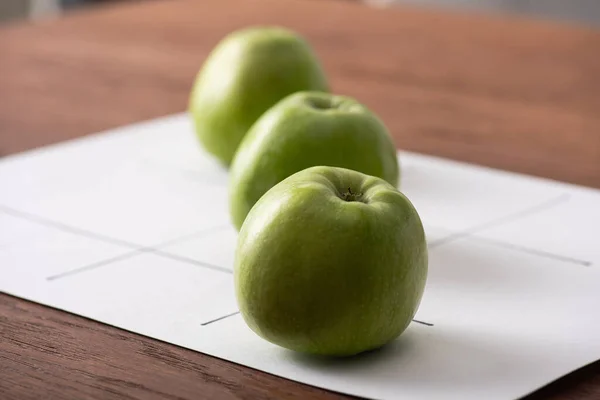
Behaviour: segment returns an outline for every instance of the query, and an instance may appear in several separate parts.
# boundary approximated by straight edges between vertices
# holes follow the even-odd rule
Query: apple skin
[[[202,66],[195,79],[189,101],[188,110],[192,118],[196,136],[205,150],[214,156],[225,166],[229,166],[240,142],[252,124],[269,108],[288,94],[303,90],[328,91],[328,84],[323,70],[316,55],[303,38],[294,32],[282,27],[274,26],[253,26],[230,33],[217,44]]]
[[[351,97],[308,91],[302,91],[287,96],[262,115],[252,127],[240,145],[230,169],[229,198],[230,217],[235,227],[239,230],[247,214],[262,195],[273,186],[294,173],[313,166],[333,166],[351,169],[381,178],[396,186],[399,182],[399,165],[395,146],[384,123],[371,111]]]
[[[398,337],[409,325],[420,304],[428,273],[428,255],[424,230],[419,215],[409,200],[393,186],[381,179],[343,168],[319,166],[306,169],[291,176],[270,189],[251,210],[239,233],[234,266],[234,282],[237,301],[244,321],[258,335],[271,343],[298,352],[331,356],[349,356],[381,347]],[[348,187],[353,194],[348,196]]]

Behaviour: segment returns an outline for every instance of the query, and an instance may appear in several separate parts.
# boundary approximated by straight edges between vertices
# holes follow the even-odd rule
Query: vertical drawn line
[[[27,220],[34,223],[66,232],[94,239],[135,249],[141,251],[146,251],[160,248],[194,238],[200,237],[218,230],[227,228],[230,225],[218,225],[166,241],[153,246],[144,246],[123,240],[101,234],[81,228],[66,224],[50,219],[2,205],[0,205],[0,210],[10,215]]]
[[[546,258],[587,267],[593,266],[593,263],[589,261],[575,258],[559,254],[548,252],[510,243],[482,237],[474,235],[471,239],[489,244],[495,246],[504,248],[515,251]]]
[[[86,265],[57,274],[49,276],[45,279],[48,281],[52,281],[95,269],[99,267],[103,266],[119,261],[131,258],[141,253],[143,253],[142,249],[139,249],[110,258]]]
[[[131,258],[140,254],[147,253],[154,254],[158,256],[197,266],[229,274],[232,274],[232,271],[226,268],[203,262],[159,251],[152,248],[141,248],[136,250],[103,260],[57,274],[46,278],[47,281],[52,281],[79,274],[80,273],[90,271],[94,269],[120,261]]]
[[[172,254],[157,249],[173,244],[193,238],[197,238],[221,229],[225,229],[229,225],[219,225],[215,226],[163,242],[155,246],[143,246],[119,239],[114,238],[88,230],[76,227],[30,213],[21,211],[4,205],[0,205],[0,211],[18,218],[24,219],[33,223],[77,235],[132,249],[132,251],[109,258],[60,273],[46,277],[47,282],[71,276],[135,256],[142,253],[152,253],[159,256],[230,274],[233,272],[226,268],[211,264]]]
[[[551,208],[568,200],[570,197],[570,193],[564,193],[551,199],[526,209],[501,217],[497,219],[480,224],[464,231],[461,231],[443,238],[431,242],[428,247],[431,249],[458,239],[470,236],[477,232],[508,223],[539,212],[546,209]]]

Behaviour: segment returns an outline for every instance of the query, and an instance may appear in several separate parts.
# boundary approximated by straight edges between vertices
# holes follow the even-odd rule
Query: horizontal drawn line
[[[422,321],[414,319],[412,321],[416,323],[431,327],[435,325],[432,323]]]
[[[84,237],[130,248],[132,251],[57,274],[46,277],[46,281],[52,281],[95,269],[142,253],[155,253],[156,255],[219,271],[227,273],[233,273],[229,269],[175,255],[150,247],[146,247],[118,239],[113,238],[90,231],[65,224],[33,214],[21,211],[4,205],[0,205],[0,211],[6,214],[32,222],[39,225]],[[158,247],[167,246],[178,242],[200,237],[218,230],[228,227],[227,225],[220,225],[170,240],[159,244]]]
[[[229,227],[229,225],[218,225],[206,229],[179,237],[156,245],[148,248],[152,248],[157,250],[165,247],[195,239],[202,237],[208,234],[220,231]]]
[[[230,270],[217,266],[164,252],[151,247],[145,247],[122,240],[113,238],[84,229],[75,227],[50,219],[2,205],[0,205],[0,211],[13,216],[24,219],[37,224],[73,234],[133,249],[133,251],[60,273],[46,277],[46,281],[52,281],[95,269],[109,264],[129,258],[142,253],[153,253],[160,256],[218,271],[228,273],[233,273]],[[159,244],[158,247],[168,246],[177,242],[199,237],[217,230],[226,228],[226,225],[221,225],[190,234]]]
[[[151,248],[141,248],[136,250],[110,258],[67,271],[47,277],[46,280],[51,281],[64,278],[88,271],[136,256],[145,253],[151,253],[161,257],[167,258],[205,268],[230,274],[233,272],[228,269],[214,265],[167,253]]]
[[[7,214],[27,220],[38,224],[70,233],[98,240],[131,248],[140,251],[147,251],[171,245],[176,243],[205,235],[228,227],[228,225],[219,225],[179,237],[173,239],[165,242],[160,243],[154,246],[144,246],[120,239],[114,238],[101,234],[81,228],[76,227],[37,215],[15,209],[4,205],[0,205],[0,210]]]
[[[159,250],[149,248],[145,250],[156,255],[186,263],[221,272],[229,274],[234,273],[231,270],[223,267],[208,263],[189,258],[184,256],[181,256]]]
[[[428,246],[431,249],[450,242],[466,237],[470,236],[478,232],[510,222],[515,221],[530,215],[535,214],[546,209],[551,208],[566,201],[570,198],[570,194],[564,193],[560,195],[524,210],[519,211],[505,216],[476,226],[464,231],[456,233],[440,239],[432,241]]]
[[[141,163],[151,167],[159,167],[164,172],[177,175],[185,179],[190,180],[197,184],[204,184],[213,187],[224,187],[222,177],[218,176],[207,176],[206,173],[201,171],[187,168],[183,168],[175,165],[151,158],[146,158],[139,161]]]
[[[524,246],[517,245],[510,243],[486,238],[478,236],[472,236],[471,239],[482,242],[492,245],[508,249],[542,257],[583,266],[588,267],[592,266],[594,264],[592,262],[558,254],[548,252],[531,248]]]
[[[64,231],[70,233],[114,244],[136,249],[142,247],[139,245],[93,232],[83,229],[75,227],[53,220],[49,219],[33,214],[14,209],[0,204],[0,210],[8,214],[25,219],[32,222],[49,227]]]
[[[240,313],[240,311],[237,311],[232,313],[213,319],[208,321],[201,324],[201,326],[206,326],[211,324],[225,319],[231,317]],[[435,324],[431,323],[414,319],[412,321],[416,323],[431,327],[435,326],[433,325]]]
[[[206,326],[211,324],[225,319],[236,315],[240,313],[240,311],[236,311],[236,312],[222,316],[206,322],[202,323],[201,326]]]

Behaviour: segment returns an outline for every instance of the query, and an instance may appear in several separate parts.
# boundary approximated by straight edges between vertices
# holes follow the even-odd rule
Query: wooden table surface
[[[185,110],[193,77],[214,44],[230,30],[253,24],[283,24],[304,34],[313,44],[328,73],[335,92],[354,96],[377,112],[390,128],[398,147],[600,188],[600,32],[586,28],[523,20],[446,13],[405,8],[382,10],[343,1],[289,0],[135,1],[75,12],[57,20],[17,23],[0,28],[0,156],[14,153],[117,126]],[[337,394],[313,388],[133,334],[52,309],[0,294],[0,396],[4,399],[50,398],[55,399],[91,398],[190,399],[343,398]],[[600,363],[595,363],[536,392],[528,399],[600,399]]]

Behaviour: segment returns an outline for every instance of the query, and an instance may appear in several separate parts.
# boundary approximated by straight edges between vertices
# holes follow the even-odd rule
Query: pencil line
[[[147,248],[142,248],[126,253],[80,267],[47,277],[46,280],[51,281],[64,278],[88,271],[123,260],[128,259],[143,253],[151,253],[164,258],[168,258],[176,261],[202,267],[208,269],[214,270],[219,272],[231,274],[233,272],[226,268],[203,262],[161,251],[149,247]]]
[[[236,311],[236,312],[225,315],[208,321],[201,324],[201,326],[206,326],[211,324],[225,319],[236,315],[240,313],[240,311]]]
[[[227,225],[219,225],[200,231],[189,234],[160,243],[155,246],[143,246],[119,239],[114,238],[88,230],[76,227],[30,213],[18,210],[4,205],[0,205],[0,211],[13,216],[24,219],[37,224],[73,234],[132,249],[132,251],[112,257],[106,259],[46,277],[46,281],[52,281],[95,269],[119,261],[130,258],[142,253],[152,253],[158,256],[175,260],[217,271],[232,274],[231,270],[223,267],[177,255],[158,249],[163,247],[202,236],[227,227]]]
[[[225,319],[231,317],[240,313],[240,311],[236,311],[236,312],[231,313],[208,321],[201,324],[201,326],[206,326]],[[431,327],[435,325],[432,323],[414,319],[412,321],[416,323]]]
[[[114,238],[83,229],[79,228],[37,215],[15,209],[4,205],[0,205],[0,210],[8,214],[45,226],[60,230],[66,232],[118,245],[130,248],[137,249],[144,246],[119,239]]]
[[[92,270],[115,262],[131,258],[143,252],[142,249],[126,253],[110,258],[93,263],[57,274],[49,276],[45,279],[48,281],[52,281],[74,275],[84,272]]]
[[[416,323],[431,327],[435,326],[433,325],[435,324],[427,322],[414,319],[412,321]]]
[[[476,233],[487,229],[508,223],[539,212],[546,209],[551,208],[566,201],[570,198],[570,194],[564,193],[551,199],[531,207],[499,218],[473,227],[464,231],[461,231],[443,238],[433,241],[429,244],[429,248],[434,248],[465,237],[471,236]]]
[[[233,274],[233,271],[227,268],[201,261],[196,260],[188,257],[182,256],[152,248],[145,249],[145,250],[159,256],[182,262],[201,267],[229,274]]]
[[[199,183],[214,187],[224,187],[220,176],[207,178],[206,174],[201,171],[187,168],[181,168],[181,167],[150,158],[145,158],[139,161],[153,167],[159,167],[164,171],[169,170],[168,174],[174,174],[188,180],[193,180],[195,183],[200,184]]]
[[[524,246],[512,244],[507,242],[490,239],[475,235],[471,237],[471,239],[492,245],[528,254],[546,258],[574,264],[582,266],[589,267],[593,265],[593,263],[589,261],[554,253],[544,251]]]
[[[178,244],[182,242],[185,242],[192,239],[196,239],[229,227],[229,225],[217,225],[206,229],[175,238],[158,244],[150,247],[145,247],[148,249],[155,249],[157,250],[174,244]]]

